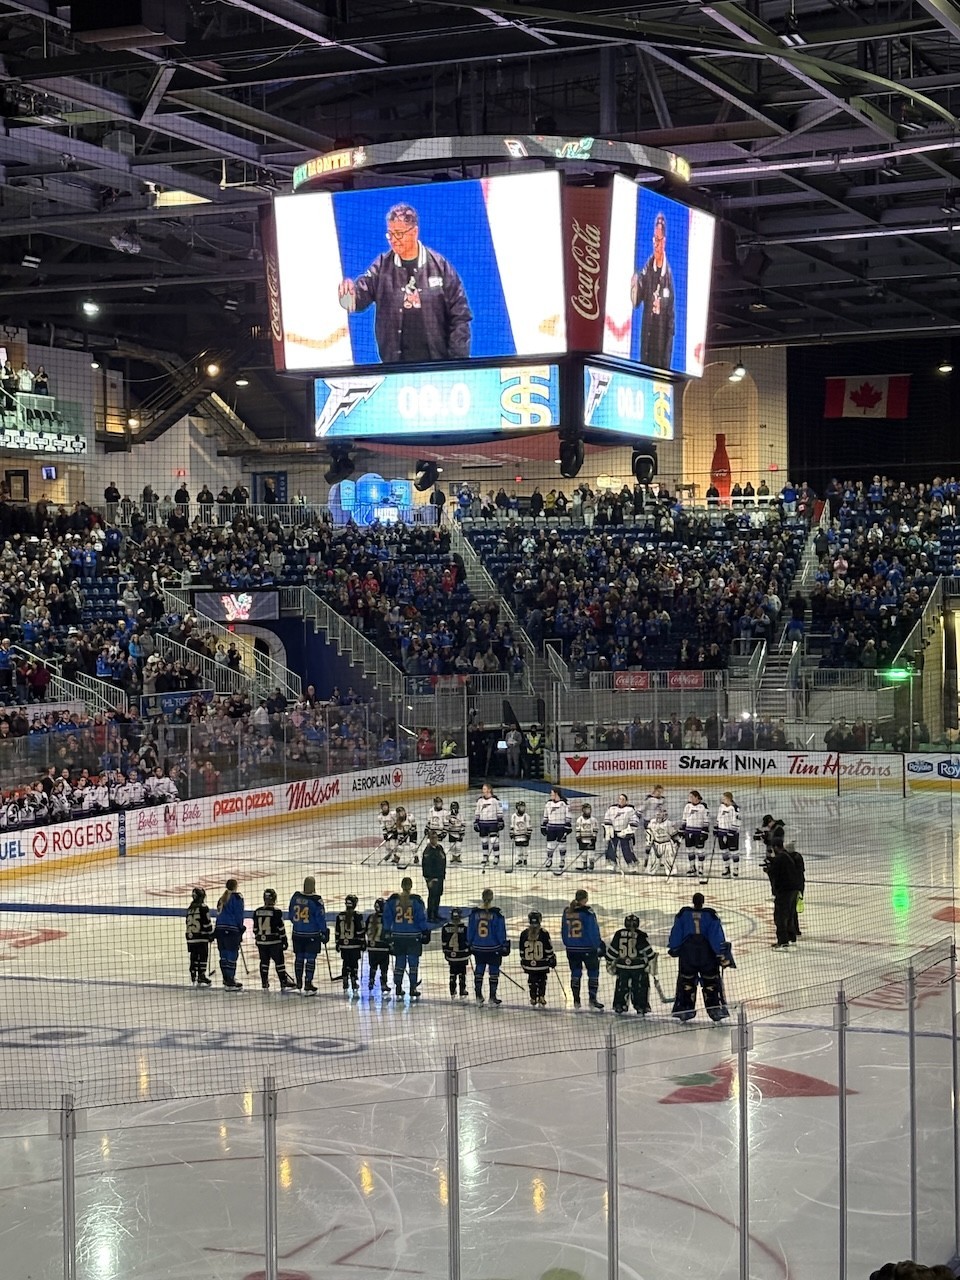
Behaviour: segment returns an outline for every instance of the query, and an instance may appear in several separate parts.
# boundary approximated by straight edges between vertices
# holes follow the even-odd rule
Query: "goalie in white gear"
[[[528,866],[528,850],[532,833],[532,821],[526,810],[526,803],[522,800],[515,802],[515,811],[510,818],[510,837],[514,847],[515,861],[516,866]]]
[[[396,853],[397,849],[397,824],[396,815],[387,800],[381,800],[379,807],[379,819],[381,830],[381,838],[385,853],[383,862],[397,861]]]
[[[688,860],[687,875],[692,876],[697,874],[696,862],[699,861],[701,873],[703,871],[706,857],[705,849],[710,827],[709,813],[700,793],[695,790],[691,790],[683,810],[681,823]]]
[[[578,850],[578,869],[593,871],[595,864],[597,839],[599,832],[599,822],[593,815],[590,802],[584,802],[575,824],[575,834]]]
[[[466,827],[465,821],[460,814],[460,806],[458,801],[452,801],[449,807],[447,822],[447,831],[452,863],[462,863],[462,849]]]
[[[565,868],[566,846],[567,837],[572,828],[569,806],[559,788],[553,787],[544,808],[541,824],[541,833],[546,839],[547,845],[546,868],[552,868],[555,852],[559,859],[555,874],[561,874]]]
[[[604,815],[604,833],[607,838],[606,858],[616,863],[618,854],[622,853],[624,860],[632,874],[638,873],[640,869],[635,850],[636,835],[641,821],[634,806],[630,803],[625,793],[621,793],[616,803],[608,807]]]
[[[645,836],[646,846],[644,860],[644,868],[654,874],[663,869],[667,875],[672,874],[678,841],[674,825],[669,819],[666,808],[661,804],[647,824]]]
[[[499,835],[505,826],[499,800],[494,794],[489,784],[484,784],[475,807],[474,829],[480,838],[482,861],[482,866],[488,866],[492,854],[493,866],[499,865]]]
[[[722,856],[724,867],[722,874],[725,878],[731,876],[731,859],[733,877],[738,877],[740,858],[739,848],[740,830],[740,810],[731,792],[723,792],[718,808],[714,831]]]

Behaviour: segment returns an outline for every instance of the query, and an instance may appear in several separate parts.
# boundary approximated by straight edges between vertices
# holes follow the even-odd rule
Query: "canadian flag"
[[[902,419],[907,418],[910,375],[864,375],[857,377],[826,377],[824,418],[869,418]]]

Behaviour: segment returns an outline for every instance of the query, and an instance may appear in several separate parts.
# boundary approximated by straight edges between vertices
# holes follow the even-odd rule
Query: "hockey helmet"
[[[439,810],[443,808],[443,800],[442,796],[436,795],[433,800],[434,809]]]
[[[635,914],[630,914],[624,917],[624,926],[628,929],[638,930],[640,926],[640,922],[639,917]]]
[[[452,908],[450,912],[450,921],[460,921],[462,918],[462,911],[458,908]]]
[[[526,807],[526,803],[522,800],[518,800],[515,804],[516,812],[521,814],[525,813]]]
[[[538,928],[542,923],[542,914],[538,911],[531,911],[528,915],[529,924]]]
[[[664,821],[668,817],[666,808],[661,805],[656,810],[655,815],[656,821]]]
[[[197,903],[206,901],[206,890],[201,887],[195,887],[192,892],[192,900]]]
[[[390,803],[386,800],[382,800],[380,803],[380,809],[381,813],[385,814],[389,813],[390,809]]]
[[[459,802],[453,800],[450,805],[450,813],[453,815],[458,815],[460,810]]]
[[[349,909],[355,909],[358,904],[358,899],[356,895],[350,894],[345,897],[345,906]]]
[[[275,890],[271,888],[269,888],[264,891],[263,896],[264,904],[268,906],[275,906],[277,901],[277,894]]]
[[[375,900],[374,905],[374,912],[383,912],[385,905],[384,899],[381,897]]]
[[[406,810],[404,806],[398,805],[395,811],[397,818],[402,820],[406,818]]]
[[[592,807],[589,802],[584,802],[581,806],[581,815],[587,817],[591,816],[592,812]]]

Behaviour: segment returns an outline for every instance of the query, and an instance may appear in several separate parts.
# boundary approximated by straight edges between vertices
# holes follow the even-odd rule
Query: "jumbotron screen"
[[[613,186],[602,350],[605,355],[635,361],[650,369],[697,377],[703,375],[715,225],[715,219],[710,215],[666,198],[617,174]]]
[[[477,180],[277,197],[274,206],[283,352],[286,369],[317,370],[459,362],[473,359],[560,355],[566,351],[560,176],[557,172],[535,172]]]

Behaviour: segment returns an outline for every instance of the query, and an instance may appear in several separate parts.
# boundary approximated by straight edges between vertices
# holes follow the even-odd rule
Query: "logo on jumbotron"
[[[575,776],[579,775],[588,762],[588,756],[582,756],[565,757],[565,761]]]

